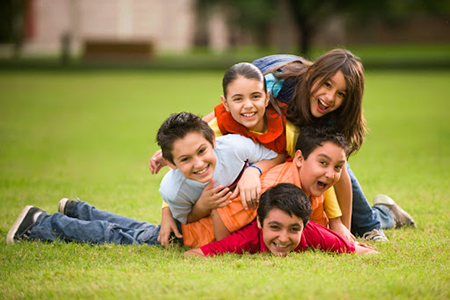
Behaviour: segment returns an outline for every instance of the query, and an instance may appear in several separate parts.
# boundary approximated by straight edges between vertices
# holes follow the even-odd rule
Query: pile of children
[[[347,50],[335,49],[323,55],[313,63],[293,55],[276,55],[265,57],[251,63],[240,63],[231,67],[224,75],[222,102],[214,108],[214,112],[202,119],[194,114],[183,112],[172,115],[164,121],[157,133],[157,142],[161,149],[154,154],[149,163],[151,173],[156,173],[167,164],[171,169],[161,181],[160,191],[163,201],[161,225],[150,224],[97,209],[85,201],[64,199],[59,202],[58,213],[49,214],[33,206],[25,207],[6,237],[9,243],[25,240],[128,244],[169,245],[173,240],[192,249],[185,255],[213,255],[228,252],[241,253],[269,252],[282,256],[292,251],[303,251],[309,247],[334,252],[377,253],[374,249],[356,241],[355,235],[368,240],[388,241],[382,229],[416,225],[412,217],[403,210],[387,195],[379,195],[374,198],[374,206],[370,206],[347,162],[348,157],[360,148],[364,138],[365,126],[362,111],[364,84],[363,69],[359,59]]]

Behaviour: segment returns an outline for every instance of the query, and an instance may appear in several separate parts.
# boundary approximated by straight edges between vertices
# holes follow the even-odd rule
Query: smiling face
[[[336,183],[340,178],[341,174],[346,162],[346,156],[343,148],[331,142],[325,142],[320,146],[319,146],[311,152],[306,160],[304,159],[300,150],[297,150],[294,158],[294,162],[299,170],[299,175],[301,186],[306,195],[310,196],[319,197],[328,189]]]
[[[304,227],[302,219],[294,215],[291,216],[282,210],[275,208],[268,212],[268,213],[262,224],[260,222],[258,217],[258,226],[262,231],[263,240],[266,246],[273,255],[280,256],[285,256],[299,245]]]
[[[166,160],[166,163],[173,169],[178,168],[186,178],[204,183],[209,182],[213,177],[214,171],[216,164],[216,157],[213,151],[213,146],[202,134],[195,132],[187,133],[184,138],[179,139],[174,142],[172,151],[171,152],[173,156],[173,164]]]
[[[223,103],[227,111],[229,111],[234,119],[249,130],[259,132],[263,132],[266,130],[265,117],[265,111],[269,101],[269,94],[265,92],[264,85],[262,81],[254,79],[249,79],[239,75],[236,79],[228,84],[226,97],[224,96],[221,97]]]
[[[319,87],[318,86],[320,80],[313,85],[312,91],[316,90],[318,87],[317,91],[312,94],[310,98],[310,105],[311,113],[314,117],[318,118],[322,117],[327,114],[338,109],[343,103],[346,97],[347,93],[347,85],[343,73],[340,71],[338,71],[326,81]]]

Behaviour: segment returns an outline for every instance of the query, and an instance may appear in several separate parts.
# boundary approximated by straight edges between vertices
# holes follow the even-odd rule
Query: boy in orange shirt
[[[311,204],[306,194],[295,185],[287,183],[281,183],[269,189],[263,193],[258,209],[257,220],[227,237],[221,240],[185,252],[186,256],[196,255],[201,256],[213,256],[225,253],[248,254],[269,252],[276,256],[285,256],[290,252],[303,252],[309,249],[315,249],[328,252],[366,254],[377,253],[374,249],[365,245],[348,241],[342,236],[322,226],[309,221],[311,212]]]

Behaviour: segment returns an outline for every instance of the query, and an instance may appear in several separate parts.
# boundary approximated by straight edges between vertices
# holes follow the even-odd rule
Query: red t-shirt
[[[251,254],[269,252],[263,240],[262,230],[258,228],[256,220],[252,223],[221,240],[205,245],[200,248],[205,255],[212,256],[224,253],[233,253],[242,254],[246,252]],[[310,221],[303,231],[300,243],[294,250],[296,252],[304,252],[310,248],[339,253],[350,253],[355,252],[355,248],[354,244],[346,240],[344,236],[334,232],[325,227]]]

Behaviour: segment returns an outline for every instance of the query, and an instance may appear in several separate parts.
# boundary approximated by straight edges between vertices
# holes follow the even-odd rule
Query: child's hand
[[[178,229],[178,228],[174,219],[172,215],[169,207],[164,207],[162,210],[162,215],[160,231],[157,241],[160,242],[163,247],[168,247],[170,244],[170,236],[172,232],[174,233],[177,238],[182,238],[182,236]]]
[[[329,221],[329,225],[330,229],[344,236],[348,241],[352,242],[356,242],[356,238],[355,237],[343,223],[342,224],[341,218],[337,218],[333,219],[330,219]]]
[[[252,209],[256,209],[258,205],[260,199],[261,193],[261,189],[260,174],[257,168],[246,168],[241,178],[238,183],[236,188],[230,198],[233,199],[240,195],[242,204],[243,204],[245,211],[250,207]]]
[[[231,195],[229,188],[225,188],[222,186],[213,187],[214,183],[214,180],[211,180],[209,184],[205,188],[202,193],[198,201],[206,210],[211,211],[211,210],[227,206],[232,202],[229,199]]]
[[[355,242],[355,253],[358,254],[377,254],[380,253],[373,248],[365,244],[361,243]]]
[[[149,168],[152,173],[153,174],[157,174],[161,168],[167,165],[163,159],[161,150],[159,150],[155,152],[155,153],[152,157],[149,162]]]

